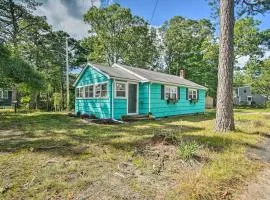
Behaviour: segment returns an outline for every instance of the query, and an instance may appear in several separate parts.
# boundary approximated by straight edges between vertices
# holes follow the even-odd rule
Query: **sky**
[[[111,3],[118,3],[124,7],[130,8],[132,13],[142,17],[149,22],[152,26],[161,26],[165,21],[170,19],[174,16],[182,16],[187,18],[196,19],[209,18],[212,22],[216,22],[211,16],[211,9],[206,0],[102,0]],[[89,26],[83,22],[83,14],[92,6],[92,2],[96,6],[100,6],[101,4],[100,0],[40,0],[44,4],[36,12],[36,14],[41,15],[45,15],[47,18],[49,23],[53,26],[56,31],[62,29],[68,32],[72,36],[78,39],[80,39],[86,36],[88,32]],[[262,22],[259,28],[263,30],[270,28],[270,14],[263,16],[259,14],[256,18],[262,21]],[[157,6],[154,13],[155,4]]]
[[[216,22],[215,19],[211,18],[211,7],[208,5],[207,0],[101,0],[108,2],[109,4],[114,3],[119,3],[122,7],[130,8],[132,13],[135,15],[141,16],[153,26],[157,27],[162,25],[166,21],[170,19],[174,16],[182,16],[184,17],[198,20],[204,18],[210,19],[212,22]],[[87,36],[89,28],[89,25],[85,24],[83,20],[83,14],[93,5],[99,7],[101,4],[100,0],[39,0],[44,4],[35,11],[36,15],[46,16],[49,24],[51,24],[55,30],[63,30],[69,33],[73,37],[77,39],[81,39]],[[270,29],[270,13],[266,15],[257,15],[256,18],[262,21],[259,27],[261,30]],[[248,58],[241,58],[239,61],[242,66]],[[217,30],[215,34],[219,34]],[[267,52],[268,57],[270,52]]]

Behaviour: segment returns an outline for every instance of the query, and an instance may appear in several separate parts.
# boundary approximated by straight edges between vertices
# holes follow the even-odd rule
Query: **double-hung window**
[[[8,91],[6,90],[0,90],[0,98],[3,99],[8,99]]]
[[[93,91],[94,93],[93,89],[93,85],[88,85],[90,86],[86,86],[85,89],[85,98],[93,98],[93,93],[94,95]]]
[[[118,98],[125,98],[126,96],[127,84],[123,82],[116,82],[115,87],[115,96]]]
[[[101,86],[102,85],[98,84],[96,85],[95,86],[95,98],[100,98],[101,94]]]
[[[165,99],[177,99],[177,87],[173,86],[165,86]]]
[[[197,90],[195,89],[188,89],[188,96],[189,100],[196,100],[197,98]]]
[[[79,98],[84,98],[84,87],[78,87],[80,88],[76,88],[76,97]]]
[[[101,97],[107,97],[107,83],[103,83],[102,85],[101,83]]]

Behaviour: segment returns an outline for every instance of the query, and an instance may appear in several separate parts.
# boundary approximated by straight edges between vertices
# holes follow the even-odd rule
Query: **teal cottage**
[[[204,113],[205,109],[205,92],[207,88],[185,79],[183,77],[171,75],[153,71],[116,64],[111,67],[102,66],[94,64],[88,64],[82,71],[74,84],[76,90],[75,113],[94,115],[98,118],[110,118],[120,120],[122,116],[133,115],[144,115],[151,114],[155,117],[164,117],[178,115],[201,113]]]

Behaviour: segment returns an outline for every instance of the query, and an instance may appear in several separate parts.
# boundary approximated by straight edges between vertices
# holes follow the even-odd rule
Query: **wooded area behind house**
[[[217,81],[219,45],[215,30],[216,26],[208,19],[194,20],[185,18],[181,16],[176,16],[166,22],[159,28],[153,27],[143,18],[132,14],[130,9],[124,8],[117,3],[104,8],[90,7],[83,19],[89,26],[90,35],[80,40],[73,38],[65,31],[55,31],[45,17],[34,15],[34,11],[42,4],[35,0],[26,0],[22,3],[18,1],[8,0],[0,0],[0,88],[12,88],[18,90],[18,99],[22,107],[46,110],[63,109],[67,107],[74,108],[74,88],[70,87],[71,100],[68,106],[66,102],[66,93],[65,42],[67,38],[69,44],[70,70],[69,74],[71,85],[75,81],[77,69],[81,69],[86,62],[104,63],[110,66],[114,63],[118,63],[160,71],[171,74],[178,75],[181,69],[184,69],[186,78],[208,88],[208,94],[215,99],[217,90]],[[234,85],[239,86],[247,84],[251,85],[253,90],[268,97],[270,96],[269,82],[270,78],[270,59],[264,56],[269,49],[270,43],[270,30],[259,30],[258,26],[261,22],[251,17],[242,17],[236,20],[234,30],[234,75]],[[246,55],[250,59],[244,67],[238,67],[237,59]]]

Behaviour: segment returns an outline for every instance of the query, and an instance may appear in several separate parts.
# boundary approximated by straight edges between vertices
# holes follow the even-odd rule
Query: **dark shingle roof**
[[[137,74],[142,77],[143,77],[152,82],[158,82],[170,84],[182,85],[192,87],[206,89],[206,87],[200,85],[186,79],[179,77],[180,76],[171,75],[159,72],[153,71],[148,70],[140,68],[131,67],[124,65],[117,64]],[[114,67],[112,68],[117,68],[115,67]]]

